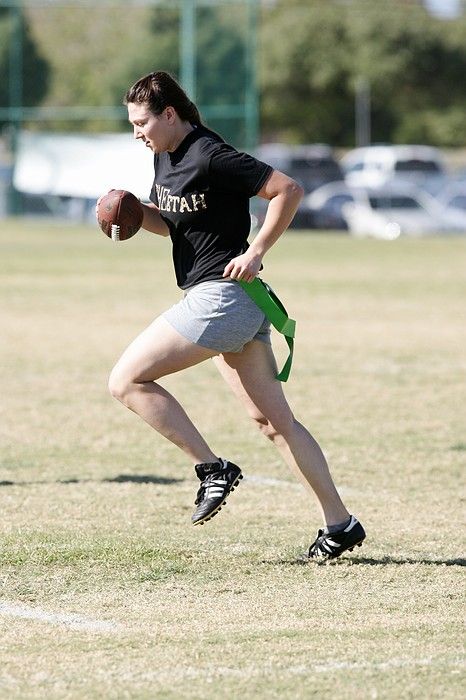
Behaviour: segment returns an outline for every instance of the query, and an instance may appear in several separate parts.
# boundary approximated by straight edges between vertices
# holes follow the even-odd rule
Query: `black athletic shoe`
[[[355,546],[361,546],[366,536],[364,529],[357,519],[352,515],[350,522],[346,528],[332,534],[326,533],[322,530],[318,530],[318,535],[314,543],[309,547],[308,558],[323,561],[330,560],[338,557],[347,550],[352,551]]]
[[[201,524],[211,519],[221,508],[226,503],[226,498],[243,477],[240,468],[236,465],[221,458],[218,462],[212,463],[203,463],[195,466],[196,473],[201,482],[195,502],[197,507],[192,517],[192,522],[194,525]]]

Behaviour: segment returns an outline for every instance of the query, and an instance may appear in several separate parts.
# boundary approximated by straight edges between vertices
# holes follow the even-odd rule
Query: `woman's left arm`
[[[225,268],[223,276],[248,282],[252,282],[260,270],[262,259],[265,254],[278,239],[290,224],[297,209],[304,192],[301,186],[291,178],[275,169],[257,194],[257,195],[270,201],[264,221],[258,233],[245,253],[231,260]]]

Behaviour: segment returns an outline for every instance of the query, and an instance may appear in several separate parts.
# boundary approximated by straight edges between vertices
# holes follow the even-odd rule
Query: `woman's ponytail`
[[[132,103],[143,104],[147,104],[150,110],[156,115],[161,114],[167,106],[172,106],[183,121],[187,121],[195,125],[202,125],[200,114],[198,108],[188,97],[185,92],[172,76],[163,71],[159,71],[148,74],[137,81],[127,92],[124,99],[124,104]]]

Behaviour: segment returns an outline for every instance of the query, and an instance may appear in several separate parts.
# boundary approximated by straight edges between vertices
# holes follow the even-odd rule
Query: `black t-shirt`
[[[180,288],[185,289],[200,282],[222,278],[224,268],[231,259],[244,252],[248,246],[247,240],[250,228],[249,199],[259,191],[272,171],[272,167],[245,153],[241,153],[223,141],[220,136],[202,126],[197,126],[185,138],[174,152],[163,152],[154,156],[155,175],[150,199],[159,208],[161,216],[168,225],[173,245],[173,258],[177,283]]]

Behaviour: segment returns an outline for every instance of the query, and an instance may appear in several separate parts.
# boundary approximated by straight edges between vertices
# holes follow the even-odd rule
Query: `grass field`
[[[1,404],[0,697],[9,699],[186,698],[281,698],[464,698],[464,507],[466,347],[466,238],[358,242],[345,236],[288,233],[267,258],[265,275],[298,321],[296,360],[286,391],[296,414],[321,443],[346,504],[363,521],[369,535],[363,548],[328,566],[297,564],[320,525],[317,510],[274,451],[247,420],[210,362],[162,382],[179,398],[216,451],[242,464],[246,477],[217,518],[199,529],[189,523],[197,483],[182,454],[107,395],[106,382],[112,364],[133,336],[177,297],[167,241],[143,233],[127,243],[113,244],[95,229],[17,221],[0,223],[2,315],[1,332],[2,399]],[[275,343],[280,360],[287,354],[280,338]]]

